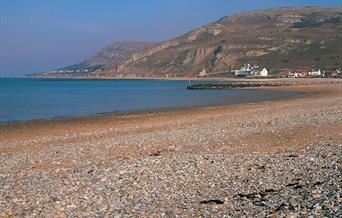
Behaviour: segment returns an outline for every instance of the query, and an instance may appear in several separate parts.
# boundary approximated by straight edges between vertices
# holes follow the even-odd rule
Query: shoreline
[[[68,122],[76,121],[80,119],[83,119],[99,117],[119,116],[140,115],[144,115],[153,113],[174,112],[178,111],[204,108],[217,107],[223,107],[233,105],[238,105],[251,104],[268,101],[275,101],[283,99],[298,97],[302,95],[308,95],[308,93],[300,92],[289,90],[280,90],[282,91],[291,93],[291,96],[277,97],[273,99],[263,100],[259,100],[247,103],[234,103],[224,104],[226,103],[216,105],[212,104],[205,105],[177,107],[156,108],[146,109],[140,109],[128,111],[118,111],[104,112],[82,115],[70,115],[48,118],[35,119],[21,120],[17,120],[0,122],[0,131],[3,126],[17,125],[15,124],[29,125],[34,123],[47,122],[61,121]],[[254,90],[269,90],[268,87],[250,87],[245,88],[235,88],[233,89]]]
[[[4,144],[7,140],[9,132],[13,132],[9,138],[11,139],[18,138],[18,134],[28,135],[32,138],[45,136],[46,132],[44,130],[48,129],[47,134],[48,136],[50,131],[55,132],[59,136],[65,134],[64,128],[68,129],[68,131],[73,131],[74,128],[79,129],[82,131],[87,131],[87,128],[81,128],[80,125],[91,126],[97,125],[96,129],[105,127],[107,129],[111,122],[117,123],[118,121],[123,122],[130,122],[130,120],[138,119],[142,119],[150,117],[167,116],[176,116],[180,114],[200,114],[203,112],[208,113],[208,111],[216,110],[221,111],[252,106],[256,106],[256,107],[271,103],[285,103],[306,98],[321,98],[332,94],[336,94],[336,89],[341,88],[341,85],[335,85],[335,90],[330,90],[328,86],[323,84],[319,85],[301,85],[274,87],[258,87],[253,89],[270,90],[294,91],[298,93],[297,95],[287,97],[248,103],[211,106],[206,106],[170,108],[147,110],[128,112],[112,112],[88,115],[80,116],[71,116],[52,119],[44,119],[21,121],[16,122],[0,123],[0,144]],[[25,131],[34,132],[34,133],[26,134]],[[61,131],[57,130],[62,125]],[[109,124],[107,125],[102,125],[102,123]],[[0,155],[1,153],[1,146],[0,147]]]
[[[145,109],[123,112],[107,112],[76,116],[66,116],[51,118],[47,118],[28,120],[16,121],[0,122],[0,137],[6,131],[10,131],[14,129],[23,129],[34,126],[55,125],[57,126],[61,124],[85,123],[92,122],[98,120],[104,120],[108,119],[113,120],[120,119],[124,117],[136,117],[153,116],[157,115],[166,114],[189,113],[202,110],[219,108],[224,109],[231,107],[238,106],[244,106],[257,104],[261,104],[269,102],[275,102],[284,101],[317,95],[318,93],[310,93],[300,88],[294,86],[279,86],[277,87],[263,87],[241,88],[239,89],[260,90],[280,90],[286,92],[294,92],[294,94],[290,96],[282,97],[266,100],[261,100],[253,102],[245,103],[240,103],[217,105],[192,106],[186,107],[157,108],[153,109]],[[294,87],[298,90],[293,90],[293,87]],[[1,147],[1,139],[0,141],[0,149]]]
[[[219,78],[211,80],[208,80],[200,78],[196,78],[192,81],[223,82],[229,81],[240,82],[238,81],[245,82],[280,82],[288,85],[283,86],[275,87],[277,86],[267,87],[255,87],[233,88],[235,89],[266,90],[279,90],[291,92],[298,92],[293,95],[301,95],[304,94],[292,89],[293,87],[297,88],[300,86],[314,85],[333,84],[342,84],[342,79],[334,79],[312,78],[302,78],[298,79],[290,78],[265,78],[261,79],[241,78]],[[104,116],[125,115],[133,114],[156,113],[163,112],[165,111],[182,110],[198,108],[226,106],[240,104],[250,104],[248,103],[236,103],[232,104],[212,105],[193,106],[181,107],[158,108],[148,109],[140,109],[129,111],[120,111],[104,112],[82,115],[72,115],[60,116],[49,118],[45,118],[22,120],[17,120],[0,122],[0,130],[4,127],[17,124],[19,125],[23,125],[27,123],[52,122],[60,120],[64,120],[67,121],[75,119],[75,121],[89,117],[100,117]],[[46,78],[36,78],[39,79],[61,79],[84,80],[89,80],[86,78]],[[155,79],[162,81],[188,81],[184,78],[177,78],[175,79]],[[154,80],[152,79],[98,79],[101,80]],[[294,96],[290,96],[288,97],[281,97],[274,99],[270,100],[273,101],[278,99],[289,98]],[[271,101],[269,100],[258,100],[260,101],[250,102],[251,103],[255,103],[265,101]]]

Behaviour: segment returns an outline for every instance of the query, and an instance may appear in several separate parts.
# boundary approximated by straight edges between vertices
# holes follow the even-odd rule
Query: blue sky
[[[342,0],[241,0],[237,1],[229,0],[0,0],[0,76],[14,76],[45,71],[76,63],[94,54],[100,49],[114,41],[125,41],[129,40],[140,41],[158,41],[170,39],[203,25],[235,12],[265,8],[285,6],[342,6]]]

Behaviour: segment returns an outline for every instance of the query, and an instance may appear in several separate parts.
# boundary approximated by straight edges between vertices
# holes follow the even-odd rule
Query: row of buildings
[[[60,70],[51,70],[46,73],[86,73],[91,71],[88,69],[79,69],[75,70],[71,69],[67,69],[63,70],[64,69]]]
[[[239,69],[232,71],[212,72],[207,72],[206,69],[202,69],[202,71],[198,73],[198,75],[199,77],[222,76],[229,74],[229,75],[233,75],[237,77],[266,77],[269,75],[269,71],[267,68],[249,64],[245,64]]]
[[[209,73],[204,69],[200,72],[198,74],[199,77],[223,76],[232,75],[238,77],[266,77],[270,76],[270,71],[265,67],[257,66],[259,65],[244,64],[243,66],[238,69],[224,72],[217,72]],[[312,69],[314,70],[301,69],[297,68],[299,69],[289,71],[289,69],[283,69],[278,71],[277,75],[272,76],[281,77],[303,78],[308,77],[333,77],[342,78],[342,73],[340,69],[337,69],[332,71],[328,71],[319,69],[318,70]]]
[[[331,72],[328,72],[324,70],[319,69],[317,70],[312,69],[314,70],[308,71],[303,70],[299,71],[297,71],[291,72],[293,71],[288,72],[287,78],[288,77],[296,78],[313,77],[341,77],[342,75],[342,73],[340,69],[337,69]]]

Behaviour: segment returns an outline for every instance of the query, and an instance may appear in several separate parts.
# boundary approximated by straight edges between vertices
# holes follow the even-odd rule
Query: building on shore
[[[252,72],[256,67],[249,64],[244,64],[244,66],[239,69],[234,71],[234,75],[237,76],[242,77],[252,75]]]
[[[260,66],[248,64],[247,65],[245,64],[244,66],[239,69],[234,71],[234,75],[237,76],[250,76],[263,77],[268,76],[269,72],[270,71],[266,68],[261,68]]]
[[[268,76],[269,72],[270,71],[266,68],[263,68],[259,73],[258,75],[263,77]]]
[[[206,69],[202,69],[201,73],[200,71],[199,73],[199,77],[203,77],[207,76],[207,74]]]
[[[291,71],[288,73],[288,77],[296,78],[300,78],[304,76],[303,75],[302,73],[295,72],[291,72]]]
[[[323,70],[322,72],[319,68],[317,71],[313,69],[312,71],[308,72],[308,76],[315,77],[324,77],[325,75],[325,71]]]
[[[336,78],[342,78],[342,73],[340,69],[338,69],[334,70],[331,74],[331,77]]]

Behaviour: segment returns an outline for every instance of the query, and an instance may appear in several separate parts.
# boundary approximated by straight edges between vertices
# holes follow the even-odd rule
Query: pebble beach
[[[0,126],[0,217],[311,217],[342,217],[342,82],[330,84],[309,84],[280,87],[265,87],[269,89],[285,89],[298,91],[298,96],[256,103],[211,107],[206,107],[104,115],[2,124]]]

